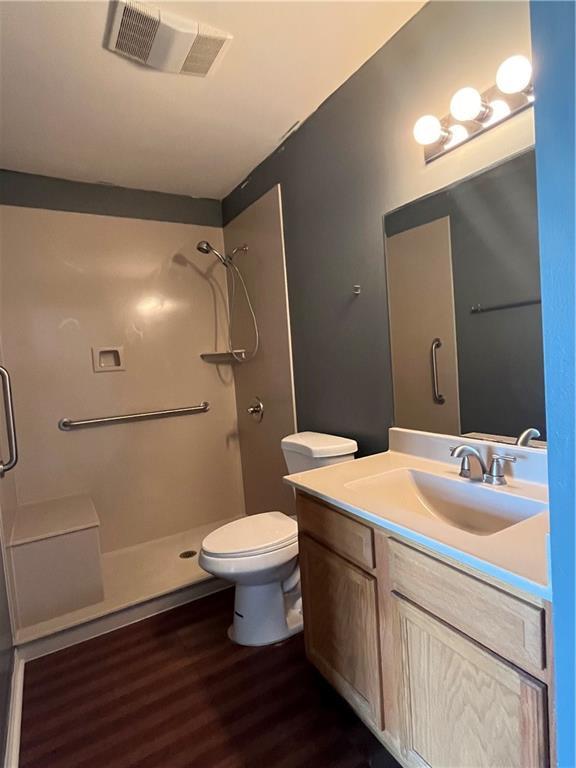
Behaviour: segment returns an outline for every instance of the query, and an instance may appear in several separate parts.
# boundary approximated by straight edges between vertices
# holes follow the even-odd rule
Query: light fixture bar
[[[443,140],[424,146],[424,154],[426,164],[444,156],[479,135],[507,121],[512,117],[533,106],[534,98],[532,91],[524,91],[517,93],[504,93],[495,85],[481,93],[482,102],[489,106],[496,104],[483,120],[459,121],[455,120],[451,114],[446,115],[440,122],[443,131],[449,133],[456,126],[461,126],[455,130],[462,137],[457,140],[447,141],[443,138]]]

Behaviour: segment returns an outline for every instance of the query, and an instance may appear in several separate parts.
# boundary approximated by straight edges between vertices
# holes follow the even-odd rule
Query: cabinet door
[[[343,558],[304,535],[300,539],[300,561],[304,618],[304,630],[307,656],[333,686],[363,715],[377,726],[381,725],[380,667],[378,633],[377,590],[375,578],[353,565]]]
[[[403,724],[403,751],[409,764],[437,768],[545,768],[547,764],[546,686],[522,672],[446,625],[401,599],[397,599],[402,654]]]

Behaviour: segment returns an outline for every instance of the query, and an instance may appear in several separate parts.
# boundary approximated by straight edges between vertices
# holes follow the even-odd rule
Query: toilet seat
[[[298,532],[296,521],[279,511],[271,511],[245,517],[222,526],[207,536],[202,543],[202,549],[205,554],[212,557],[231,558],[248,557],[272,552],[289,547],[297,542]]]

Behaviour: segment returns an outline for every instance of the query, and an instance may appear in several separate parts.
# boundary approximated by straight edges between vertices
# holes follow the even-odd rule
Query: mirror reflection
[[[546,440],[535,168],[533,149],[384,215],[386,263],[395,425],[414,429],[497,438],[516,438],[530,426],[540,432],[541,440]]]

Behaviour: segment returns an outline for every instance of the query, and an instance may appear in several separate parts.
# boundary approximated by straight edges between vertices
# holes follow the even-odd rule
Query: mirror
[[[395,426],[445,433],[471,435],[490,439],[515,438],[528,427],[537,428],[546,440],[535,165],[533,149],[384,215],[384,223],[395,420]]]

